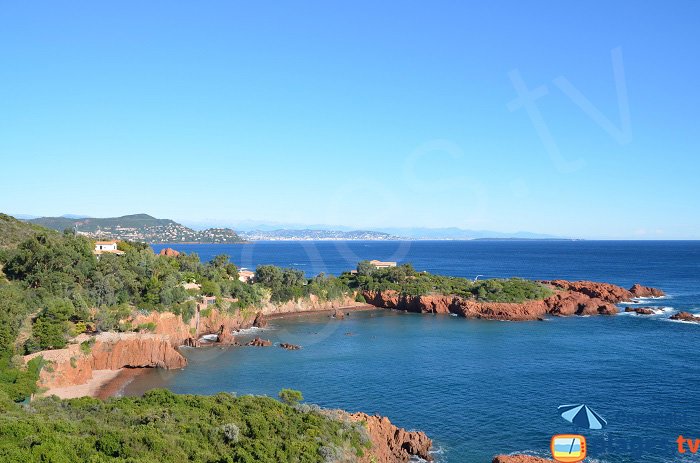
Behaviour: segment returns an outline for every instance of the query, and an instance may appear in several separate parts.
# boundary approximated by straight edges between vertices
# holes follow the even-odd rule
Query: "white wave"
[[[265,328],[257,327],[248,327],[250,328],[246,328],[232,331],[232,334],[237,335],[245,335],[258,333],[260,332],[275,329],[272,327],[263,327]]]
[[[668,318],[663,320],[665,321],[675,323],[689,324],[690,325],[700,326],[700,323],[692,321],[680,320],[675,320]]]
[[[668,295],[663,295],[665,296],[652,296],[640,297],[636,297],[632,298],[632,301],[643,301],[656,300],[665,299],[669,297]]]

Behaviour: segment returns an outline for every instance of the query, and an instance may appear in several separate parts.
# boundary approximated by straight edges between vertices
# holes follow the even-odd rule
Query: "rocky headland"
[[[553,294],[545,299],[527,301],[519,303],[486,302],[450,295],[439,294],[414,296],[400,294],[395,291],[364,291],[363,295],[368,303],[380,307],[419,313],[453,314],[467,318],[474,318],[518,321],[539,319],[547,315],[560,316],[587,315],[611,315],[619,312],[616,304],[640,297],[660,297],[665,294],[659,289],[646,287],[636,284],[629,290],[613,284],[584,281],[553,280],[541,282],[552,290]]]

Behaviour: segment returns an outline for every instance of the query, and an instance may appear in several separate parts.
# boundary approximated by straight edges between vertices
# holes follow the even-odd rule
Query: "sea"
[[[616,316],[556,318],[530,322],[469,320],[446,315],[419,315],[380,309],[353,314],[342,321],[319,315],[274,320],[264,331],[242,333],[302,345],[302,350],[288,351],[278,348],[222,348],[182,349],[190,364],[181,371],[153,370],[136,378],[122,393],[133,396],[159,386],[180,393],[212,394],[221,391],[276,397],[281,388],[299,389],[310,404],[387,416],[397,425],[410,430],[424,430],[434,441],[434,461],[456,463],[489,463],[495,454],[524,453],[549,458],[551,436],[558,434],[583,434],[588,442],[588,462],[613,463],[699,462],[700,453],[679,452],[678,437],[700,439],[700,324],[670,321],[669,316],[681,310],[700,314],[700,241],[469,241],[444,241],[260,242],[230,245],[167,245],[177,250],[197,253],[204,262],[225,253],[235,264],[252,269],[263,263],[300,269],[310,276],[320,273],[337,274],[354,268],[359,260],[376,259],[410,263],[419,270],[474,279],[509,277],[603,281],[628,287],[635,283],[662,288],[668,296],[620,305],[655,307],[655,315],[620,314]],[[564,404],[586,404],[608,422],[602,430],[581,429],[562,419],[557,407]]]

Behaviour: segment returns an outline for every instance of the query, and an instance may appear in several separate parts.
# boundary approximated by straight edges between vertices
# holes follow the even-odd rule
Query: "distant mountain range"
[[[189,223],[193,228],[181,224],[169,219],[158,219],[146,214],[129,215],[115,218],[94,218],[73,214],[67,214],[60,217],[40,217],[17,214],[17,218],[60,231],[71,229],[94,238],[104,237],[153,243],[234,243],[245,241],[277,240],[282,241],[347,240],[531,240],[568,239],[551,235],[521,231],[508,233],[485,230],[471,230],[454,227],[438,228],[416,227],[393,227],[358,230],[343,226],[291,224],[279,223],[268,224],[252,221],[241,221],[235,226],[237,232],[230,228],[214,227],[203,229],[197,226],[210,225]]]
[[[104,238],[152,243],[236,243],[244,241],[236,232],[227,228],[213,228],[197,231],[168,219],[158,219],[146,214],[137,214],[113,218],[92,218],[68,216],[56,217],[45,217],[30,219],[27,222],[60,231],[67,229],[74,230],[78,233],[95,239]]]
[[[251,241],[271,240],[276,241],[303,241],[336,240],[334,241],[347,240],[398,240],[402,238],[385,233],[373,231],[355,230],[351,231],[329,230],[297,229],[280,229],[276,230],[256,230],[239,232],[240,236],[245,239]]]

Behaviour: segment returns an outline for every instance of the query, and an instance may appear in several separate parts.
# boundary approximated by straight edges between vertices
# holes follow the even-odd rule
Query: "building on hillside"
[[[239,276],[238,278],[241,282],[248,283],[253,281],[256,273],[245,268],[242,268],[238,270]]]
[[[122,251],[118,250],[118,245],[117,241],[95,241],[95,248],[93,252],[98,257],[103,254],[110,254],[121,255],[126,254]]]
[[[370,264],[377,268],[385,268],[396,267],[398,262],[386,261],[372,260],[371,259]]]

